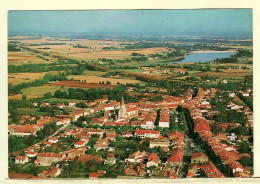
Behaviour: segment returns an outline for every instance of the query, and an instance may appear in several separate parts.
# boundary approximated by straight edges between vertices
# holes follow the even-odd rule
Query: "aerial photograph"
[[[115,179],[171,179],[200,178],[248,178],[254,175],[253,164],[254,156],[253,135],[253,20],[252,9],[189,9],[147,10],[138,9],[134,10],[67,10],[59,11],[13,10],[8,12],[8,67],[8,174],[10,179],[83,179],[88,180]]]

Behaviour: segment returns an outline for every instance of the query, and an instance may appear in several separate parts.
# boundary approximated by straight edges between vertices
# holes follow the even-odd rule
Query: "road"
[[[69,123],[59,128],[58,130],[48,137],[44,139],[43,140],[36,143],[30,146],[29,147],[32,147],[38,144],[40,144],[55,136],[61,132],[62,131],[68,128],[71,123]],[[28,148],[27,146],[27,148],[20,150],[15,152],[14,155],[17,156],[23,151],[27,149]],[[11,153],[13,152],[9,152],[9,155],[13,154]]]

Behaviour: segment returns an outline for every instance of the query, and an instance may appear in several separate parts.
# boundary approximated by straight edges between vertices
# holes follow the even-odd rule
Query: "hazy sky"
[[[136,33],[169,34],[173,35],[180,34],[217,34],[215,33],[232,35],[243,34],[252,34],[252,11],[249,9],[210,9],[204,10],[199,10],[99,10],[77,11],[10,11],[8,15],[8,26],[9,32],[17,31],[20,32],[59,32],[92,33]]]

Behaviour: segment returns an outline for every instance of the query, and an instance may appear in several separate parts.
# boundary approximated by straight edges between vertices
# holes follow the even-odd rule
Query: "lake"
[[[183,60],[179,61],[174,61],[171,63],[190,63],[201,62],[205,62],[214,60],[218,58],[228,58],[232,55],[236,54],[236,52],[215,52],[214,51],[210,52],[192,53],[186,56]]]

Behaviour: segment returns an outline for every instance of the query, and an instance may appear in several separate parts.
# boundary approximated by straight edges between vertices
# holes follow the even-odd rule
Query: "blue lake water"
[[[174,61],[171,63],[190,63],[201,62],[205,62],[214,60],[218,58],[230,58],[232,54],[233,55],[237,53],[235,52],[209,52],[205,53],[191,53],[191,54],[186,56],[183,60],[179,61]]]

